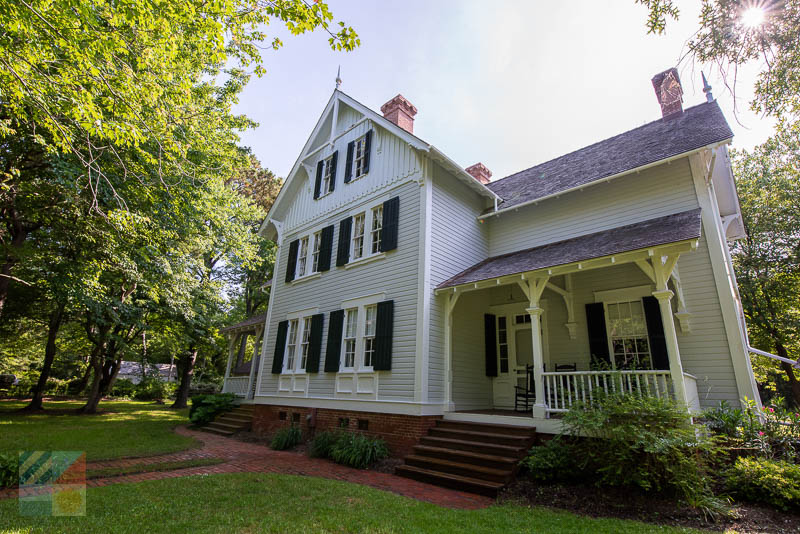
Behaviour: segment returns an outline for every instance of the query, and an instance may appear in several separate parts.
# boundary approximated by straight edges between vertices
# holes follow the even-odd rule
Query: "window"
[[[289,329],[287,339],[285,366],[285,370],[293,370],[295,365],[295,359],[297,347],[297,338],[298,320],[294,319],[289,322]]]
[[[506,317],[500,316],[498,319],[498,330],[497,328],[499,351],[498,350],[500,369],[500,373],[508,373],[509,369],[509,352],[508,341],[507,322]]]
[[[308,357],[311,335],[311,325],[312,319],[310,316],[303,318],[303,327],[301,341],[301,356],[298,370],[305,370]]]
[[[531,322],[531,316],[528,314],[519,314],[515,316],[515,324],[530,324]]]
[[[320,196],[323,196],[327,194],[331,191],[331,186],[333,170],[333,157],[330,157],[325,160],[323,174],[322,184],[321,189]]]
[[[308,251],[308,243],[309,239],[307,235],[300,240],[300,241],[295,278],[298,278],[304,276],[306,272],[306,268]]]
[[[361,213],[353,217],[353,221],[352,254],[351,256],[354,260],[363,257],[365,222],[365,213]]]
[[[364,344],[363,361],[363,367],[372,367],[373,363],[374,349],[376,326],[377,305],[372,305],[365,308]]]
[[[653,367],[644,315],[642,300],[633,301],[606,303],[606,318],[611,350],[612,361],[616,369],[652,369]]]
[[[312,264],[312,273],[319,272],[319,261],[321,242],[321,232],[316,232],[313,236],[313,241]]]
[[[372,209],[371,236],[371,252],[374,254],[380,252],[381,236],[383,217],[383,206],[382,204]]]
[[[343,339],[344,347],[344,358],[343,367],[349,369],[355,368],[356,345],[357,337],[358,308],[352,308],[345,311],[345,327]]]
[[[365,174],[366,150],[366,136],[363,136],[355,142],[355,158],[354,165],[355,167],[354,178],[358,178]]]

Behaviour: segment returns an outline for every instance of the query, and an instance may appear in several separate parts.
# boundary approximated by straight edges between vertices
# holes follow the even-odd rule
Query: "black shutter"
[[[485,338],[485,374],[489,377],[494,377],[498,376],[497,367],[497,351],[496,328],[496,316],[491,314],[484,314]]]
[[[373,370],[391,370],[392,349],[394,306],[394,302],[391,300],[377,303],[376,324],[376,333],[374,342],[375,346],[373,365]]]
[[[587,325],[589,340],[590,357],[595,360],[611,365],[609,352],[604,309],[603,303],[590,303],[586,305]]]
[[[323,324],[324,320],[324,314],[317,314],[312,316],[311,325],[311,329],[306,367],[306,371],[310,373],[318,373],[321,349]]]
[[[334,226],[330,224],[330,226],[323,228],[320,235],[321,242],[320,244],[318,264],[318,271],[322,272],[330,270],[332,250],[332,244],[334,232]]]
[[[295,240],[290,243],[286,269],[286,276],[285,281],[288,283],[294,280],[295,276],[295,271],[298,253],[299,240]]]
[[[336,266],[343,266],[349,262],[349,253],[352,225],[352,218],[348,217],[340,222],[339,235]]]
[[[329,189],[328,193],[334,191],[338,158],[338,151],[335,151],[331,157],[329,163],[331,166]]]
[[[324,371],[327,372],[338,372],[340,365],[340,357],[344,316],[344,310],[336,310],[330,313],[328,331]]]
[[[383,203],[383,214],[380,249],[383,252],[397,249],[399,218],[399,197],[393,197]]]
[[[369,173],[370,159],[371,145],[371,141],[373,130],[369,130],[365,136],[364,158],[363,169],[363,174]]]
[[[353,161],[355,141],[348,142],[347,148],[346,163],[344,181],[345,183],[349,183],[351,181],[353,172]]]
[[[669,370],[669,360],[660,307],[657,298],[650,296],[642,298],[645,318],[654,368],[662,370]]]
[[[282,372],[284,353],[287,335],[288,325],[288,321],[282,321],[278,324],[278,328],[272,366],[272,374],[279,374]]]
[[[318,161],[317,167],[316,174],[314,195],[314,199],[318,199],[320,197],[321,189],[322,176],[324,169],[324,160]]]

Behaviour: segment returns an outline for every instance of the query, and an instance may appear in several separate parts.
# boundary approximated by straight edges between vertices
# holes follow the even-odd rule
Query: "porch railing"
[[[228,393],[233,393],[238,396],[247,397],[247,389],[249,381],[249,376],[238,376],[236,377],[230,377],[224,381],[223,392]]]
[[[672,380],[670,372],[666,370],[622,370],[618,371],[585,371],[563,372],[546,372],[542,374],[543,378],[547,411],[551,413],[566,412],[574,404],[580,402],[590,406],[598,395],[613,393],[627,393],[660,398],[674,398]]]

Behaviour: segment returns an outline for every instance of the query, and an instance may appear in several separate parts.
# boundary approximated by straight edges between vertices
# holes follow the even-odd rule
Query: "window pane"
[[[365,336],[375,336],[375,321],[377,306],[370,306],[365,309],[366,314],[365,325]]]

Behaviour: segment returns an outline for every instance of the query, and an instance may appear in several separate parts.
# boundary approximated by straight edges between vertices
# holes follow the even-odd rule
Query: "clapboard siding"
[[[492,390],[492,379],[485,376],[484,329],[484,313],[486,313],[486,290],[463,294],[457,303],[453,313],[454,324],[453,329],[452,399],[456,410],[484,409],[493,407]]]
[[[398,195],[400,199],[398,249],[386,253],[385,258],[348,269],[332,266],[330,271],[322,273],[320,277],[293,284],[285,284],[283,275],[286,267],[289,241],[297,238],[297,234],[286,234],[278,259],[278,271],[273,279],[275,292],[260,386],[258,395],[276,395],[278,387],[277,375],[270,374],[278,322],[285,320],[288,313],[314,307],[326,315],[322,338],[327,340],[329,313],[340,308],[342,301],[378,293],[385,293],[385,298],[394,300],[395,305],[392,370],[379,373],[378,400],[413,400],[414,388],[414,365],[416,346],[416,323],[418,287],[419,222],[420,190],[418,183],[412,180],[382,192],[380,198]],[[310,374],[309,397],[334,397],[335,373]],[[338,243],[339,221],[347,215],[354,206],[350,205],[345,211],[330,216],[318,225],[335,224],[334,243]],[[320,370],[324,367],[325,347],[323,342]]]
[[[444,400],[444,336],[443,297],[433,295],[433,290],[438,284],[487,257],[488,253],[488,233],[485,226],[479,223],[476,218],[483,209],[483,200],[435,164],[433,168],[431,221],[430,286],[427,291],[431,292],[429,332],[429,383],[428,390],[429,400],[435,402]]]
[[[544,201],[538,204],[487,219],[489,230],[491,256],[499,255],[662,216],[697,208],[698,204],[687,159],[667,164],[638,173],[616,179],[608,183],[595,185],[584,190]]]

